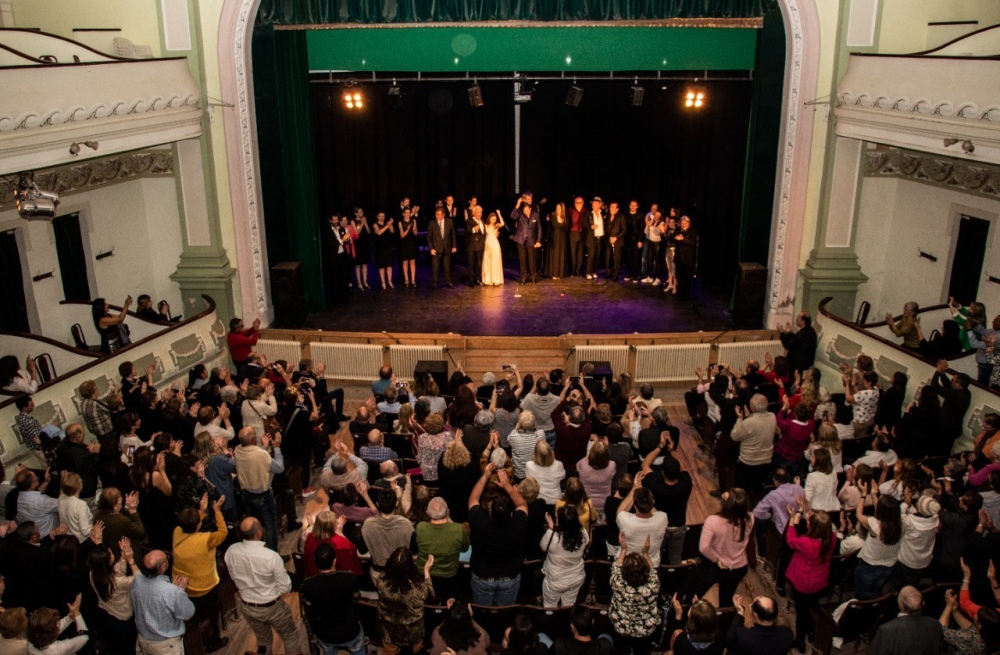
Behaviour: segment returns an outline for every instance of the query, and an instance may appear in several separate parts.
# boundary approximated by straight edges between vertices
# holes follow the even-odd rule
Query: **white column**
[[[827,222],[824,245],[829,248],[851,248],[859,178],[861,170],[861,158],[863,147],[863,141],[837,136]]]

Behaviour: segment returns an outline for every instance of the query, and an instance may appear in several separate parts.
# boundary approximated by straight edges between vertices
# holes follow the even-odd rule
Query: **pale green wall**
[[[938,45],[931,31],[931,43],[928,42],[928,22],[978,20],[980,28],[1000,23],[1000,3],[996,0],[882,0],[880,29],[878,35],[878,51],[887,54],[904,54],[922,51]],[[950,34],[953,30],[942,28],[931,28]]]
[[[13,0],[12,4],[15,27],[28,28],[40,28],[44,31],[72,39],[74,28],[121,28],[122,36],[137,44],[151,46],[154,57],[160,55],[159,19],[156,2],[147,0]]]

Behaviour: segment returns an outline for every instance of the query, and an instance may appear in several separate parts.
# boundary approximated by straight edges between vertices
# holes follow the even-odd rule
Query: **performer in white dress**
[[[504,281],[502,255],[499,240],[499,231],[505,224],[499,212],[495,211],[489,215],[485,229],[485,248],[483,256],[482,284],[490,286],[502,285]]]

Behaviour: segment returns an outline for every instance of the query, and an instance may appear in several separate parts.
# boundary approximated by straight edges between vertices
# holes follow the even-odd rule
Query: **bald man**
[[[869,655],[936,655],[942,651],[943,637],[942,627],[936,619],[922,615],[923,601],[921,592],[913,586],[905,586],[899,592],[897,601],[900,614],[894,619],[881,625],[877,630],[868,648]]]
[[[143,559],[142,575],[134,577],[130,593],[136,625],[138,630],[138,652],[144,655],[162,655],[183,653],[183,639],[185,632],[185,621],[193,617],[196,608],[185,591],[188,581],[186,577],[180,576],[172,583],[166,575],[168,564],[167,556],[162,550],[152,550]]]
[[[758,655],[762,653],[787,653],[791,647],[794,639],[790,627],[777,625],[778,605],[773,598],[766,596],[758,596],[751,601],[736,594],[731,600],[740,618],[733,621],[726,639],[727,652],[733,655]]]
[[[469,534],[462,525],[451,520],[447,503],[442,497],[433,497],[427,506],[427,513],[430,521],[421,522],[416,525],[415,531],[418,550],[417,563],[418,568],[422,568],[431,554],[435,560],[431,571],[431,580],[438,598],[445,599],[458,597],[462,590],[457,577],[460,554],[470,546]]]
[[[262,655],[271,651],[273,642],[272,627],[280,636],[286,653],[300,653],[300,636],[290,609],[281,596],[291,590],[291,581],[280,554],[265,547],[263,540],[264,530],[257,518],[249,517],[241,522],[239,528],[243,541],[230,547],[224,558],[241,600],[242,613],[257,637],[257,653]]]

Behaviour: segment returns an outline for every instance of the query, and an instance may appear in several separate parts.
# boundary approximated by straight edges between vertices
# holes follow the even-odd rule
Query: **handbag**
[[[540,581],[545,579],[545,564],[543,566],[533,572],[536,579]],[[549,540],[548,540],[545,551],[547,556],[548,553],[555,535],[555,531],[553,530]],[[549,560],[546,558],[545,563]]]
[[[281,430],[281,426],[274,416],[266,418],[261,414],[259,410],[253,405],[253,401],[247,400],[246,402],[262,421],[265,433],[270,434],[275,434]]]

